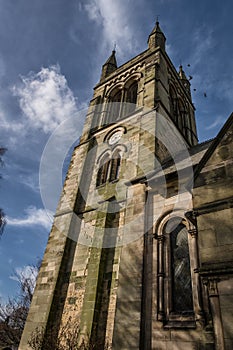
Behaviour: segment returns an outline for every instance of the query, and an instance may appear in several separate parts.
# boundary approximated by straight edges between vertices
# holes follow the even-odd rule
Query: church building
[[[65,330],[71,340],[75,341],[77,347],[67,348],[63,337],[64,349],[82,349],[81,344],[90,344],[88,349],[105,350],[233,350],[233,244],[232,220],[233,214],[233,113],[215,138],[198,144],[194,107],[189,82],[182,67],[177,71],[166,53],[165,44],[166,38],[157,21],[148,39],[148,48],[118,68],[114,50],[103,66],[99,83],[95,86],[80,142],[74,149],[39,274],[32,302],[20,344],[19,350],[33,349],[31,339],[36,333],[41,335],[41,349],[48,350],[48,338],[58,339]]]

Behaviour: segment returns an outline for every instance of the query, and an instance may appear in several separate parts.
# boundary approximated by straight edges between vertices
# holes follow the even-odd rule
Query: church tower
[[[181,67],[176,70],[165,50],[166,38],[157,21],[148,39],[148,48],[118,68],[114,50],[103,66],[99,83],[95,86],[93,98],[90,103],[80,143],[75,147],[39,274],[33,299],[19,349],[31,349],[28,343],[34,333],[40,331],[44,350],[49,338],[57,338],[67,324],[71,335],[76,332],[75,342],[79,345],[83,342],[91,344],[96,349],[132,350],[169,349],[213,349],[213,335],[207,301],[197,273],[198,265],[197,239],[195,223],[185,214],[193,209],[190,191],[190,181],[193,165],[198,162],[207,146],[198,149],[194,107],[190,90],[190,83]]]

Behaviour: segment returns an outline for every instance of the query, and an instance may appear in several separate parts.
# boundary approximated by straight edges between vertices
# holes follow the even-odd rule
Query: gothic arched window
[[[177,96],[174,88],[170,84],[170,110],[172,119],[177,123],[178,121],[178,111]]]
[[[178,100],[178,127],[180,131],[184,134],[185,126],[185,109],[183,101],[182,101],[180,97]]]
[[[121,102],[122,96],[122,90],[117,90],[112,93],[109,99],[108,114],[108,122],[114,122],[114,121],[119,119],[120,117]]]
[[[171,217],[167,222],[165,218],[161,224],[157,238],[158,250],[158,320],[163,321],[165,326],[168,325],[168,327],[178,326],[182,327],[188,325],[193,326],[194,318],[194,301],[196,309],[199,302],[196,297],[197,293],[197,283],[192,278],[190,256],[189,243],[190,239],[186,221],[180,217]],[[192,258],[197,252],[192,250]],[[196,263],[193,257],[192,263]]]
[[[110,156],[105,156],[102,160],[101,159],[100,166],[97,173],[96,185],[97,187],[102,185],[106,183],[108,178],[109,170],[110,163],[111,161],[109,157]]]
[[[126,92],[126,100],[127,104],[125,109],[125,114],[129,114],[133,112],[135,110],[137,101],[138,83],[134,81],[128,88]]]
[[[119,175],[120,168],[121,162],[121,158],[118,150],[113,156],[111,162],[110,174],[109,181],[113,181],[118,179]]]
[[[192,312],[193,308],[192,291],[191,278],[190,261],[189,252],[188,237],[188,233],[185,225],[181,223],[170,233],[170,242],[171,264],[172,295],[172,312],[179,313],[188,312]]]
[[[112,156],[108,153],[101,159],[99,168],[97,173],[96,184],[97,187],[103,185],[107,182],[111,182],[118,179],[119,177],[121,162],[120,150],[115,150],[115,151]]]
[[[133,82],[129,87],[127,90],[127,97],[126,101],[136,105],[137,100],[137,96],[138,86],[137,82]]]

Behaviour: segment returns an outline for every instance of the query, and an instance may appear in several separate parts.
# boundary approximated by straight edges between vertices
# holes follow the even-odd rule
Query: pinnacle
[[[183,79],[187,80],[187,78],[183,69],[182,65],[180,65],[179,70],[179,76],[182,80]]]
[[[156,33],[162,33],[163,35],[163,33],[159,25],[159,21],[157,19],[155,25],[155,26],[152,31],[150,35]]]
[[[105,63],[105,66],[107,64],[111,64],[117,66],[117,64],[115,54],[116,53],[115,48],[112,52],[112,53]]]

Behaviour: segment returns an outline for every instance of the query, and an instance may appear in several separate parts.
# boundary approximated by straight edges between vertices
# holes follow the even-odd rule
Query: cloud
[[[15,268],[15,272],[14,274],[9,276],[10,279],[15,281],[17,282],[21,281],[21,282],[30,280],[30,284],[29,284],[32,289],[32,293],[34,290],[38,273],[38,269],[36,266],[28,265],[27,265],[22,267],[17,267]]]
[[[112,48],[115,42],[120,45],[117,47],[118,55],[120,56],[127,52],[133,52],[137,42],[133,28],[132,29],[133,25],[130,21],[129,15],[126,16],[126,13],[130,15],[130,9],[127,2],[122,0],[117,1],[113,0],[88,0],[86,4],[84,5],[84,9],[87,13],[90,20],[96,22],[96,24],[102,27],[103,33],[103,42],[108,44],[107,45]]]
[[[220,116],[218,116],[210,125],[205,128],[206,130],[210,130],[216,128],[218,126],[223,124],[224,122],[224,118]]]
[[[72,92],[68,86],[66,78],[61,74],[59,65],[55,65],[47,68],[42,68],[40,72],[36,73],[32,72],[25,76],[21,76],[21,84],[16,85],[12,88],[14,95],[18,97],[21,109],[27,119],[26,122],[29,123],[30,128],[37,129],[41,129],[46,133],[53,131],[60,123],[77,111],[76,100]]]
[[[1,102],[0,103],[0,118],[1,130],[9,131],[15,133],[21,133],[24,131],[24,127],[22,123],[14,120],[8,120],[7,118],[7,114],[4,109]]]
[[[39,183],[38,174],[36,173],[32,175],[19,174],[18,177],[17,181],[25,186],[26,186],[33,191],[37,193],[39,193],[40,188],[39,187]]]
[[[48,215],[48,212],[44,209],[37,209],[36,207],[32,206],[30,207],[29,207],[25,210],[26,214],[27,215],[23,218],[15,218],[7,217],[7,225],[14,226],[25,227],[38,225],[44,227],[48,231],[51,227],[52,221],[52,217]]]
[[[192,51],[192,55],[189,59],[190,62],[192,62],[192,66],[193,68],[200,63],[201,63],[205,62],[205,58],[208,57],[208,64],[209,62],[209,50],[213,48],[215,45],[214,34],[213,30],[209,28],[205,25],[198,27],[194,33],[193,34],[193,46],[196,49]]]

